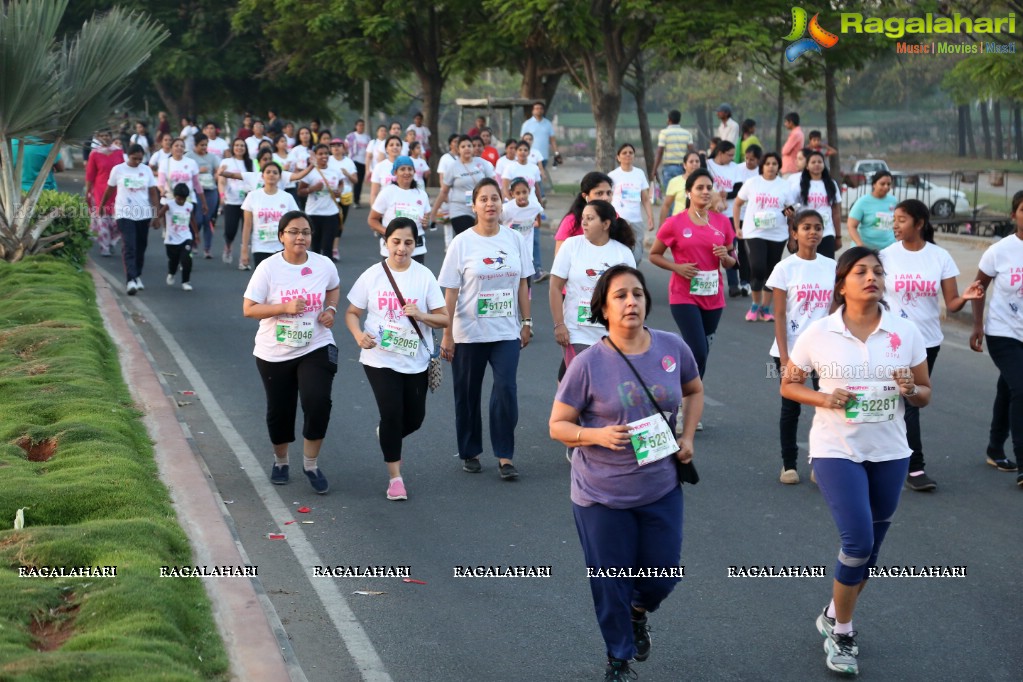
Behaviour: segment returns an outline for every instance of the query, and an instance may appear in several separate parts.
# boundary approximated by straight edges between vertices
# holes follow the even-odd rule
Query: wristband
[[[530,327],[534,326],[531,318],[522,318],[520,321],[522,326],[526,326]]]
[[[559,322],[554,324],[553,329],[557,329],[560,326],[565,326],[565,323],[563,322]]]
[[[325,311],[328,311],[326,310],[332,311],[335,316],[336,316],[337,312],[337,308],[336,307],[332,305],[328,305],[327,307],[326,305]]]

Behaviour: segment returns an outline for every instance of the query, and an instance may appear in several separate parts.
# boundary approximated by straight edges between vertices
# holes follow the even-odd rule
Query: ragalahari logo
[[[801,7],[792,7],[792,30],[784,39],[788,41],[795,41],[785,49],[785,54],[788,61],[793,62],[804,53],[810,51],[822,54],[821,48],[831,48],[839,41],[838,36],[822,28],[819,23],[819,14],[815,14],[808,23],[807,19],[808,13]],[[803,37],[808,30],[810,37]]]

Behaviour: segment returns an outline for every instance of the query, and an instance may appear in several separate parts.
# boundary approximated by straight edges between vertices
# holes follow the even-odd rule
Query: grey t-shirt
[[[494,178],[494,167],[488,162],[480,158],[474,158],[464,165],[457,157],[449,166],[444,178],[444,184],[449,187],[448,201],[450,218],[472,216],[471,200],[472,192],[480,180],[486,177]]]

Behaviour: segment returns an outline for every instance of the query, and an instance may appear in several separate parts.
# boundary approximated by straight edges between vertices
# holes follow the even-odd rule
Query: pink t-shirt
[[[690,292],[691,280],[672,272],[669,283],[669,304],[692,304],[704,310],[713,310],[725,307],[724,292],[724,278],[721,273],[719,258],[713,254],[713,246],[731,245],[734,240],[734,231],[729,220],[720,213],[708,212],[709,225],[695,225],[686,211],[667,219],[657,233],[657,239],[668,247],[675,263],[695,263],[700,271],[716,271],[718,275],[717,293],[710,295],[695,295]]]
[[[555,236],[555,241],[563,241],[573,236],[582,235],[583,233],[581,226],[577,225],[574,215],[570,213],[563,218],[559,226]]]
[[[804,147],[804,135],[800,127],[796,126],[790,132],[781,152],[782,160],[781,173],[785,175],[792,173],[797,172],[798,168],[796,159],[798,152]]]

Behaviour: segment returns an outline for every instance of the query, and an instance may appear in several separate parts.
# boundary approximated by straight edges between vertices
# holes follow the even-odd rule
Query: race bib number
[[[690,280],[690,293],[695,296],[712,296],[717,294],[719,289],[719,272],[713,270],[709,271],[699,271],[697,275]]]
[[[754,226],[758,229],[769,229],[774,228],[777,224],[777,213],[773,211],[763,211],[754,213]]]
[[[471,190],[467,190],[466,192],[465,190],[465,204],[468,208],[472,206],[472,192]]]
[[[877,221],[876,230],[893,231],[894,225],[894,214],[887,212],[877,212],[875,215]]]
[[[301,318],[278,318],[275,329],[276,343],[291,347],[303,347],[309,344],[312,339],[314,322],[312,320],[308,320]]]
[[[589,321],[592,313],[590,303],[579,303],[577,310],[577,324],[581,326],[602,327],[602,325]]]
[[[514,313],[514,304],[513,293],[511,289],[506,289],[480,293],[477,302],[477,316],[483,318],[511,317]]]
[[[526,229],[526,226],[520,223],[512,223],[508,226],[515,231],[521,233]]]
[[[216,189],[212,173],[200,173],[198,177],[201,187],[205,190],[211,190]]]
[[[278,237],[277,232],[277,226],[268,224],[258,226],[256,232],[258,241],[263,242],[268,242],[277,241]]]
[[[846,388],[853,395],[845,407],[845,421],[850,424],[887,422],[895,420],[896,410],[901,396],[896,384],[892,382],[876,382],[853,386]]]
[[[188,214],[180,213],[171,213],[171,224],[175,231],[188,228],[190,224],[190,217]]]
[[[143,178],[123,177],[122,180],[122,185],[124,189],[132,191],[137,190],[141,190],[146,188],[146,184]]]
[[[418,226],[421,222],[422,214],[421,212],[406,208],[395,208],[395,218],[407,218],[413,220]]]
[[[629,204],[639,203],[641,199],[641,191],[633,187],[623,187],[621,193],[622,203]]]
[[[660,414],[655,414],[649,417],[628,423],[631,441],[636,455],[637,465],[642,466],[663,459],[679,451],[679,447],[666,419]]]
[[[384,327],[381,333],[380,348],[385,351],[413,357],[417,354],[419,348],[420,340],[417,335],[410,330],[388,322]]]

